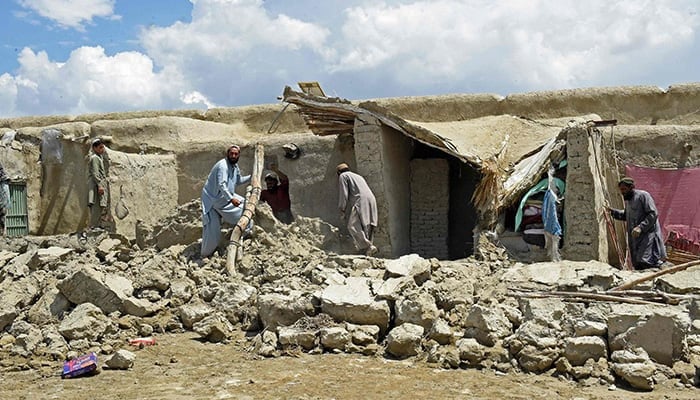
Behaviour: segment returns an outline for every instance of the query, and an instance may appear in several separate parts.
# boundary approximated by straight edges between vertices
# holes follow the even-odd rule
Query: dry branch
[[[251,177],[251,183],[252,189],[247,197],[242,216],[234,227],[227,250],[227,259],[226,266],[229,276],[233,276],[236,271],[235,263],[241,253],[242,249],[241,237],[254,215],[256,206],[260,196],[261,190],[261,178],[264,166],[264,148],[262,144],[257,144],[255,149],[254,160],[254,165]]]
[[[639,284],[656,278],[656,277],[664,275],[681,271],[696,265],[700,265],[700,260],[695,260],[666,269],[650,274],[634,280],[630,282],[623,284],[611,289],[610,291],[619,291],[629,289],[634,287]]]

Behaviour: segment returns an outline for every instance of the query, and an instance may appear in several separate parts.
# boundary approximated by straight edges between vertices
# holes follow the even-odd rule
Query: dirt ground
[[[193,333],[159,336],[157,345],[133,350],[137,355],[134,367],[128,371],[106,370],[95,376],[72,379],[60,379],[61,362],[45,363],[37,368],[19,371],[16,365],[3,367],[0,379],[0,399],[166,399],[170,400],[191,399],[366,399],[371,398],[392,399],[415,398],[455,399],[697,399],[700,395],[699,389],[681,388],[670,382],[660,385],[652,392],[638,392],[620,388],[611,391],[605,386],[585,387],[549,376],[518,374],[498,375],[491,371],[438,369],[420,360],[393,361],[382,358],[343,354],[301,354],[269,359],[261,359],[245,351],[248,341],[242,337],[228,345],[200,342]]]

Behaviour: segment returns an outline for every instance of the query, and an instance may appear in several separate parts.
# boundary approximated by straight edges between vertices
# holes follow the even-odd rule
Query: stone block
[[[421,351],[421,342],[424,331],[423,327],[421,326],[409,323],[405,323],[392,329],[387,336],[387,345],[386,349],[389,354],[398,358],[404,358],[416,355]]]
[[[472,338],[464,338],[460,339],[456,342],[456,346],[459,351],[460,359],[468,363],[473,366],[477,364],[482,361],[485,357],[486,351],[486,346],[479,343],[476,339]]]
[[[213,310],[209,305],[202,303],[190,303],[179,307],[178,312],[184,326],[188,329],[192,329],[193,325],[197,322],[201,320],[208,315],[212,314]]]
[[[210,342],[215,343],[226,341],[233,335],[233,328],[227,319],[218,314],[215,314],[207,316],[193,325],[193,330],[204,339]]]
[[[268,294],[259,296],[257,302],[259,315],[263,325],[267,329],[274,330],[279,326],[288,326],[293,324],[299,319],[305,316],[313,316],[315,311],[310,299],[298,292],[289,295],[275,294]]]
[[[52,323],[62,318],[63,314],[70,309],[71,305],[70,301],[64,296],[59,291],[57,288],[51,288],[45,292],[42,296],[30,309],[28,313],[28,320],[34,324],[41,325]]]
[[[672,274],[668,274],[657,278],[655,282],[655,286],[662,291],[669,293],[680,294],[685,294],[700,293],[700,266],[695,266],[682,271],[676,272]]]
[[[278,338],[280,345],[286,348],[291,347],[299,347],[308,351],[316,347],[317,343],[317,332],[308,330],[293,328],[295,327],[278,327]]]
[[[136,358],[135,354],[127,350],[121,349],[111,355],[105,360],[105,364],[108,368],[118,370],[127,370],[132,368]]]
[[[607,358],[607,345],[604,339],[598,336],[585,336],[581,337],[568,338],[565,342],[564,355],[570,362],[574,366],[580,366],[585,364],[588,359],[592,359],[596,361],[601,358]]]
[[[344,321],[356,324],[365,325],[377,325],[384,333],[388,328],[390,316],[390,309],[388,303],[383,300],[376,301],[370,289],[368,278],[356,278],[352,277],[348,278],[345,285],[331,285],[324,289],[321,295],[321,303],[322,311],[331,316],[338,321]]]
[[[357,325],[349,323],[346,323],[346,330],[350,333],[352,337],[352,341],[355,345],[366,346],[377,342],[380,331],[379,327],[375,325]]]
[[[451,343],[453,339],[453,333],[451,328],[448,322],[441,318],[437,318],[434,322],[429,332],[428,337],[442,345],[446,345]]]
[[[439,313],[433,297],[429,293],[421,292],[399,300],[395,303],[395,313],[396,325],[400,325],[404,323],[411,323],[422,326],[424,330],[428,330],[432,327],[434,322],[438,317]]]
[[[630,346],[643,348],[654,361],[671,367],[674,362],[683,359],[687,354],[686,336],[690,327],[689,315],[681,311],[655,306],[645,306],[627,305],[615,307],[608,319],[608,341],[611,351],[620,350]]]
[[[102,337],[111,325],[109,318],[103,313],[101,309],[91,303],[81,303],[66,316],[59,326],[59,333],[69,341],[80,339],[87,339],[91,341],[95,341]]]
[[[553,365],[554,361],[558,359],[560,355],[560,349],[553,347],[540,348],[530,345],[526,345],[517,355],[518,362],[523,369],[528,372],[540,373],[550,369]]]
[[[472,306],[463,324],[465,331],[465,337],[471,337],[475,338],[482,344],[489,346],[493,346],[496,341],[512,334],[513,325],[501,309],[497,307],[486,307],[478,304]]]
[[[394,260],[390,260],[385,263],[385,268],[386,272],[389,277],[411,277],[420,285],[431,277],[431,265],[430,261],[423,258],[416,254],[409,254],[400,257]]]
[[[329,327],[320,329],[320,342],[325,349],[332,350],[345,350],[346,346],[351,342],[351,335],[345,328],[341,327]]]
[[[117,311],[123,312],[123,301],[133,293],[133,287],[130,281],[122,276],[106,274],[88,267],[84,267],[58,283],[57,287],[64,296],[73,303],[80,304],[89,302],[97,306],[107,314]]]

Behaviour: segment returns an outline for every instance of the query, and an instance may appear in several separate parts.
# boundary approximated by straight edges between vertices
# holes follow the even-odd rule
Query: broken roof
[[[445,122],[427,122],[406,120],[374,102],[354,103],[344,99],[315,96],[295,91],[286,86],[282,100],[296,105],[310,130],[317,135],[353,134],[355,117],[372,116],[382,123],[417,141],[440,150],[470,164],[481,171],[485,166],[485,160],[497,160],[498,172],[492,178],[501,181],[495,186],[501,188],[496,200],[489,194],[487,203],[499,209],[510,204],[542,175],[551,161],[560,161],[563,157],[565,142],[562,137],[558,137],[564,128],[571,124],[572,118],[562,118],[539,121],[510,115],[500,115]],[[575,118],[577,122],[600,119],[596,114]]]
[[[442,122],[426,122],[410,121],[410,123],[435,133],[448,140],[454,145],[456,151],[468,158],[480,160],[491,158],[505,150],[503,161],[508,165],[512,165],[534,150],[541,147],[551,139],[557,136],[563,127],[545,125],[538,122],[508,115],[482,117],[469,120]]]

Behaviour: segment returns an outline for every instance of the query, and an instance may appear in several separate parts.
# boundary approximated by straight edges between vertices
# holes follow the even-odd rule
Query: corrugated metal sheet
[[[7,236],[19,236],[28,235],[29,231],[28,222],[28,215],[27,200],[26,183],[10,183],[9,187],[11,203],[9,211],[6,216],[6,232]]]

